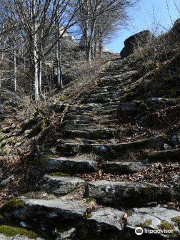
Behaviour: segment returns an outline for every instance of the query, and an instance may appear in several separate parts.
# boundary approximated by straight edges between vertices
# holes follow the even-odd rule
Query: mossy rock
[[[0,143],[5,137],[5,135],[4,134],[0,134]]]
[[[173,226],[169,223],[165,221],[161,221],[161,224],[157,226],[162,230],[168,230],[166,231],[170,230],[173,230]]]
[[[25,203],[24,202],[22,199],[15,198],[11,199],[11,200],[7,202],[3,205],[0,207],[0,211],[1,213],[5,212],[9,212],[14,210],[17,209],[18,209],[24,206]]]
[[[148,219],[147,218],[144,222],[139,225],[139,227],[145,228],[149,228],[151,226],[152,222],[152,220]]]
[[[62,95],[62,97],[61,95],[58,99],[58,102],[65,101],[68,99],[67,96]]]
[[[56,172],[53,173],[47,174],[53,177],[69,177],[70,175],[66,173]]]
[[[87,204],[88,203],[95,202],[96,201],[93,197],[89,197],[87,198],[86,199]]]
[[[29,238],[34,239],[38,237],[39,236],[35,233],[31,231],[29,231],[23,228],[19,228],[3,225],[1,226],[0,227],[0,233],[10,237],[17,236],[15,235],[25,236]]]
[[[180,230],[180,216],[172,218],[172,220],[178,227]]]
[[[40,123],[41,131],[44,132],[48,127],[46,121],[46,119],[43,119]]]
[[[9,155],[11,153],[12,149],[10,146],[5,146],[1,151],[2,154],[5,155]]]
[[[43,155],[40,160],[42,163],[47,163],[47,162],[50,158],[54,158],[55,156],[52,154],[45,154],[47,155]]]

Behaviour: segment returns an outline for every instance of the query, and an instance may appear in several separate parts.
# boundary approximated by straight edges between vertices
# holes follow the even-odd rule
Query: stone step
[[[85,184],[85,181],[79,178],[75,177],[60,177],[57,173],[57,177],[55,173],[51,175],[46,174],[43,178],[44,179],[40,181],[38,185],[38,189],[40,189],[50,194],[53,194],[57,196],[61,196],[69,194],[71,192],[77,188]]]
[[[89,240],[93,239],[97,239],[97,235],[100,239],[106,240],[111,239],[136,239],[134,240],[143,239],[151,240],[156,239],[179,239],[180,231],[178,227],[180,219],[180,211],[165,208],[158,206],[157,207],[147,208],[137,208],[129,210],[131,213],[127,215],[127,224],[123,223],[124,212],[113,208],[101,208],[91,213],[91,216],[87,220],[87,222],[79,232],[84,234],[83,239]],[[136,235],[135,230],[138,226],[143,228],[144,231],[149,229],[156,231],[156,234],[152,234],[151,232],[144,233],[142,238]],[[165,234],[162,233],[162,229],[166,229],[167,233]],[[168,235],[168,229],[171,230]]]
[[[62,158],[51,158],[47,160],[46,167],[47,172],[59,172],[73,174],[80,173],[93,172],[97,171],[97,162],[93,160],[91,160],[84,158],[75,159],[71,158],[66,158],[60,157]]]
[[[104,93],[117,91],[121,92],[123,90],[119,89],[116,89],[118,88],[114,86],[104,85],[106,86],[101,86],[99,89],[99,87],[96,89],[90,92],[93,94],[94,93],[99,93],[102,94],[100,93],[104,94]],[[104,84],[104,82],[101,83]]]
[[[95,198],[98,202],[108,205],[119,207],[126,206],[134,207],[143,206],[148,203],[155,202],[167,202],[171,200],[172,196],[168,188],[165,186],[162,187],[154,184],[130,182],[115,182],[107,181],[101,180],[103,181],[88,182],[86,185],[86,196],[89,197]]]
[[[0,211],[3,216],[8,216],[9,218],[13,218],[21,220],[31,220],[31,222],[36,221],[40,218],[42,222],[46,222],[45,221],[49,222],[62,219],[75,220],[79,219],[83,219],[85,213],[87,209],[87,208],[83,203],[82,201],[73,200],[53,199],[49,200],[39,199],[34,199],[23,198],[19,199],[13,199],[1,206]]]
[[[4,226],[4,230],[8,231],[9,230],[9,232],[7,232],[7,235],[5,234],[1,234],[0,232],[0,240],[45,240],[44,238],[34,237],[35,238],[31,237],[32,233],[31,231],[29,234],[25,228],[25,232],[24,234],[30,235],[30,238],[24,235],[20,236],[18,233],[18,229],[11,226]],[[14,233],[17,232],[17,235],[12,236],[13,234],[14,231]],[[19,232],[22,232],[22,228],[19,228]],[[11,236],[8,236],[10,234]]]
[[[128,218],[127,225],[127,229],[135,230],[137,226],[139,226],[143,228],[143,230],[147,229],[146,230],[150,229],[156,231],[156,233],[154,236],[156,235],[155,239],[174,239],[179,239],[180,233],[179,225],[180,217],[180,211],[172,210],[174,209],[169,209],[158,206],[157,207],[147,208],[139,208],[132,209],[132,213]],[[150,238],[152,237],[152,233],[148,232],[146,235],[145,239],[153,239],[155,238]],[[162,234],[162,230],[166,230],[166,234]],[[168,232],[169,229],[169,234]]]
[[[105,97],[107,98],[101,97],[103,98],[99,97],[93,97],[95,98],[91,97],[87,98],[82,101],[82,102],[87,104],[88,103],[100,103],[102,104],[107,103],[114,104],[118,103],[116,104],[120,103],[121,99],[122,101],[122,96],[115,98]]]
[[[88,129],[84,130],[63,130],[61,133],[62,138],[66,139],[69,138],[73,139],[74,138],[78,138],[93,139],[91,140],[98,139],[106,139],[113,138],[117,132],[115,129]]]
[[[139,140],[135,142],[131,142],[116,144],[85,144],[69,143],[57,145],[56,148],[57,152],[61,153],[61,154],[69,156],[73,156],[79,153],[94,153],[98,155],[106,157],[117,158],[121,156],[126,152],[141,150],[148,148],[154,149],[158,148],[162,148],[166,139],[163,135],[147,139]]]
[[[104,172],[109,173],[115,173],[121,175],[127,174],[131,174],[136,173],[141,171],[147,167],[147,165],[146,165],[141,162],[104,162],[106,163],[102,163],[101,168],[102,168]]]
[[[115,89],[113,93],[113,91],[111,92],[99,92],[95,93],[97,92],[91,93],[90,92],[89,97],[94,98],[113,98],[111,99],[116,98],[123,93],[122,89],[120,92],[117,88],[115,92]]]
[[[63,126],[67,126],[78,125],[76,126],[83,125],[92,125],[93,127],[93,124],[102,125],[104,124],[105,125],[107,124],[108,125],[117,123],[119,121],[116,119],[104,119],[100,121],[98,120],[76,120],[70,119],[72,120],[64,120],[63,124],[61,125]]]
[[[126,233],[123,230],[123,220],[124,212],[116,209],[110,208],[101,208],[94,211],[90,213],[86,221],[79,227],[78,234],[79,238],[85,240],[96,240],[94,239],[101,240],[108,240],[115,239],[119,240],[122,239],[126,239],[125,237]]]
[[[98,130],[102,129],[103,130],[104,128],[113,129],[118,126],[114,124],[109,125],[111,124],[107,125],[109,124],[105,125],[103,125],[95,123],[88,123],[82,124],[78,123],[78,124],[73,121],[68,122],[62,123],[64,124],[60,126],[63,126],[63,129],[68,130],[83,130],[100,129]]]
[[[87,110],[83,108],[79,109],[78,108],[76,109],[68,110],[70,111],[66,114],[71,114],[73,115],[78,114],[76,115],[83,114],[91,115],[94,114],[98,114],[103,115],[116,113],[117,112],[117,108],[111,109],[106,109],[96,108],[89,110],[89,109]]]
[[[172,149],[170,150],[166,150],[154,152],[147,153],[145,158],[150,162],[179,162],[180,160],[180,149]]]
[[[118,104],[111,105],[108,103],[104,104],[89,103],[85,104],[73,105],[69,106],[69,112],[77,110],[91,111],[96,110],[108,110],[117,109],[118,105]]]
[[[113,116],[111,115],[105,115],[101,116],[100,114],[100,116],[86,115],[87,114],[81,115],[83,114],[77,115],[67,114],[66,116],[65,114],[64,121],[69,120],[74,120],[87,121],[98,122],[102,120],[103,121],[111,119],[113,119]]]

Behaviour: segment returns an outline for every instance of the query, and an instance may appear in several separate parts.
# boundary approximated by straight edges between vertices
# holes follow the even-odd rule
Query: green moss
[[[176,97],[177,95],[177,89],[176,88],[172,88],[170,91],[170,96],[172,97]]]
[[[65,95],[61,96],[58,98],[58,101],[66,101],[67,100],[67,96],[63,96]]]
[[[91,212],[90,214],[87,215],[87,218],[91,218],[92,216]]]
[[[85,224],[83,225],[79,228],[78,235],[80,238],[85,239],[90,239],[88,238],[89,232],[87,227]]]
[[[31,131],[32,130],[25,130],[24,135],[26,138],[28,136]]]
[[[56,172],[54,173],[50,173],[49,175],[53,177],[69,177],[70,175],[66,173]]]
[[[89,198],[86,198],[86,202],[88,203],[96,201],[95,200],[95,199],[91,197],[87,197]]]
[[[0,233],[4,234],[4,235],[12,237],[17,235],[26,236],[30,238],[37,238],[38,236],[37,234],[31,231],[29,231],[23,228],[19,228],[3,225],[1,226],[0,227]]]
[[[10,154],[12,149],[11,148],[10,146],[5,146],[1,151],[2,154],[5,155],[9,155]]]
[[[15,139],[14,137],[10,137],[12,138],[8,138],[6,141],[6,144],[13,142]]]
[[[50,159],[54,157],[54,155],[50,154],[45,154],[47,155],[43,155],[41,159],[42,162],[46,162]]]
[[[48,127],[46,123],[46,119],[43,119],[40,124],[41,126],[41,131],[44,132]]]
[[[152,220],[148,219],[146,220],[142,223],[138,226],[144,228],[149,228],[152,223]]]
[[[180,216],[172,218],[172,220],[178,227],[180,230]]]
[[[23,203],[25,202],[21,199],[14,198],[12,199],[4,204],[4,205],[1,206],[0,211],[0,212],[9,211],[23,207],[25,203]]]
[[[4,134],[0,134],[0,141],[2,141],[4,139],[5,135]]]
[[[157,226],[162,230],[172,230],[173,228],[173,226],[167,222],[165,221],[161,221],[161,224]]]

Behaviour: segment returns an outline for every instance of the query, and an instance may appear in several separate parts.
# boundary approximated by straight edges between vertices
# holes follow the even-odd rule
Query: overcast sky
[[[119,31],[116,36],[112,38],[110,43],[107,45],[108,49],[115,52],[119,52],[123,47],[124,43],[123,45],[124,40],[133,34],[143,30],[149,29],[155,33],[159,33],[167,30],[172,26],[172,21],[173,23],[176,19],[180,18],[180,1],[178,0],[140,0],[139,4],[133,9],[129,10],[129,15],[131,19],[129,23],[127,28]],[[167,4],[168,2],[168,6],[167,8]],[[178,7],[179,11],[177,9]]]

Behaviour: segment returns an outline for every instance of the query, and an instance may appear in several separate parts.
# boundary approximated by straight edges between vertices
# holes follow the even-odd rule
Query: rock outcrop
[[[148,30],[144,30],[146,31],[142,31],[132,36],[125,40],[124,45],[125,46],[121,52],[120,54],[122,58],[124,58],[130,55],[140,48],[145,47],[146,44],[150,43],[154,37],[152,33]]]

